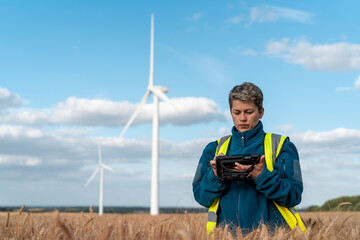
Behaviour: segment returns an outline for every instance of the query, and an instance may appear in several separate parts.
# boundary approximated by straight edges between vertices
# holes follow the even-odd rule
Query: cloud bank
[[[360,75],[355,82],[355,87],[359,92],[360,90]]]
[[[15,111],[8,111],[0,113],[0,123],[34,125],[40,126],[45,125],[53,125],[58,124],[70,126],[103,126],[116,127],[125,125],[138,105],[126,101],[118,102],[100,99],[86,99],[71,97],[64,102],[59,103],[56,107],[48,109],[19,109]],[[164,125],[169,124],[180,126],[185,126],[200,123],[214,121],[227,121],[226,116],[220,110],[219,106],[212,100],[205,98],[186,97],[184,98],[172,98],[171,101],[177,106],[178,110],[166,102],[160,102],[160,124]],[[144,123],[148,123],[152,121],[152,102],[144,106],[141,113],[135,120],[133,125]]]
[[[305,40],[292,40],[288,38],[277,41],[272,40],[267,44],[266,49],[268,55],[274,57],[282,59],[289,63],[301,65],[310,70],[336,70],[338,71],[352,69],[360,69],[360,44],[352,44],[344,42],[329,44],[312,44]]]
[[[312,21],[313,15],[309,13],[303,11],[282,7],[280,7],[268,5],[262,5],[257,7],[251,8],[250,13],[250,18],[251,22],[257,22],[261,23],[266,22],[273,22],[277,21],[281,19],[285,19],[303,23],[311,23]]]
[[[8,89],[0,87],[0,110],[2,109],[18,107],[22,105],[22,101],[19,95],[14,93],[11,93]]]
[[[133,139],[107,136],[107,137],[92,136],[91,128],[85,128],[89,126],[110,127],[124,125],[138,105],[126,101],[118,102],[101,99],[84,99],[72,97],[52,108],[42,109],[9,108],[19,106],[20,100],[15,104],[8,104],[6,109],[2,110],[0,117],[0,174],[2,178],[12,183],[8,186],[3,186],[6,192],[20,184],[25,187],[19,195],[23,202],[29,194],[33,194],[38,191],[44,191],[49,182],[60,186],[75,185],[81,190],[97,163],[97,143],[102,145],[102,157],[105,163],[117,171],[113,174],[108,174],[107,186],[113,187],[113,191],[120,196],[125,188],[143,189],[148,192],[147,182],[150,178],[151,148],[151,138],[139,138]],[[360,168],[360,130],[338,128],[331,131],[323,132],[309,131],[302,133],[292,134],[291,139],[297,147],[300,155],[305,189],[305,195],[316,189],[321,189],[325,192],[329,192],[329,182],[333,181],[333,176],[343,176],[336,181],[336,186],[343,190],[338,195],[346,194],[353,189],[347,188],[349,182],[358,178],[358,172]],[[177,185],[184,192],[178,194],[177,198],[186,193],[191,201],[191,182],[199,158],[205,146],[215,139],[205,138],[197,138],[180,142],[173,140],[160,138],[160,150],[161,174],[160,183],[164,191],[171,191],[172,186],[167,186],[170,181]],[[161,101],[161,123],[183,126],[210,121],[227,121],[226,117],[214,101],[204,98],[197,98],[188,97],[171,99],[178,107],[178,111],[166,103]],[[152,103],[146,105],[134,124],[150,122],[152,118]],[[318,198],[325,200],[330,197],[318,190]],[[294,125],[284,125],[280,128],[294,131]],[[140,193],[131,193],[130,189],[127,193],[136,199]],[[22,98],[8,92],[6,96],[17,96],[16,100]],[[169,173],[175,165],[178,171]],[[140,198],[145,198],[143,193]],[[34,190],[34,186],[40,189]],[[305,201],[305,205],[310,204]]]
[[[313,23],[313,14],[304,11],[293,9],[288,8],[269,5],[262,4],[258,6],[250,8],[249,13],[241,13],[236,16],[229,17],[225,21],[225,23],[237,24],[245,20],[249,20],[248,24],[256,23],[275,22],[282,20],[286,20],[293,21],[301,23]]]

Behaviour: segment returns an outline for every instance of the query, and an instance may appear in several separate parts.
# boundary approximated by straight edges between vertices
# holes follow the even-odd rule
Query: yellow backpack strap
[[[216,226],[217,225],[218,217],[219,205],[220,201],[220,197],[217,197],[213,202],[209,209],[208,214],[208,218],[206,228],[207,226],[207,233],[208,237],[211,236],[211,233]],[[221,138],[217,140],[218,145],[215,152],[215,156],[220,155],[218,154],[223,153],[225,156],[227,153],[229,144],[231,139],[231,135],[229,135]]]
[[[270,172],[272,172],[277,159],[280,153],[284,143],[288,138],[288,137],[270,133],[266,133],[264,140],[264,147],[266,166]],[[294,229],[297,225],[301,229],[303,233],[306,233],[306,228],[299,214],[295,210],[295,208],[287,208],[279,205],[273,201],[273,202],[291,229]]]

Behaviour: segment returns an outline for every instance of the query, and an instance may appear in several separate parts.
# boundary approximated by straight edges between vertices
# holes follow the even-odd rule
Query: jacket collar
[[[232,132],[233,137],[242,139],[245,141],[246,145],[251,143],[254,142],[260,138],[264,136],[265,132],[263,130],[263,125],[261,121],[259,121],[258,125],[253,129],[242,132],[239,132],[233,125]]]

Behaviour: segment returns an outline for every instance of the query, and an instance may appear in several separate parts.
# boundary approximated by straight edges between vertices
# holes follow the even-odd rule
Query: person
[[[228,147],[227,155],[261,154],[260,162],[255,165],[249,174],[251,181],[238,180],[232,181],[222,181],[217,178],[215,152],[218,145],[217,141],[210,142],[202,152],[193,181],[193,192],[195,200],[201,205],[207,208],[211,206],[215,199],[220,197],[218,216],[218,225],[223,226],[228,225],[233,230],[240,226],[242,233],[248,233],[257,228],[261,224],[266,224],[271,230],[278,226],[287,226],[285,219],[275,206],[274,202],[281,206],[288,208],[298,205],[301,201],[303,186],[298,152],[294,144],[289,140],[285,140],[280,154],[274,166],[274,170],[270,172],[266,167],[264,151],[264,140],[265,134],[261,120],[264,114],[263,101],[263,94],[259,87],[252,83],[246,82],[236,86],[229,92],[229,101],[230,111],[234,126],[232,128],[232,137]],[[250,166],[238,164],[231,170],[246,171]]]

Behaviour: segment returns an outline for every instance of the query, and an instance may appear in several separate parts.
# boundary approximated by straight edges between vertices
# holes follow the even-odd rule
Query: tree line
[[[314,212],[323,211],[360,211],[360,195],[358,196],[345,196],[333,199],[327,201],[321,206],[316,206],[316,205],[308,207],[304,211]]]

